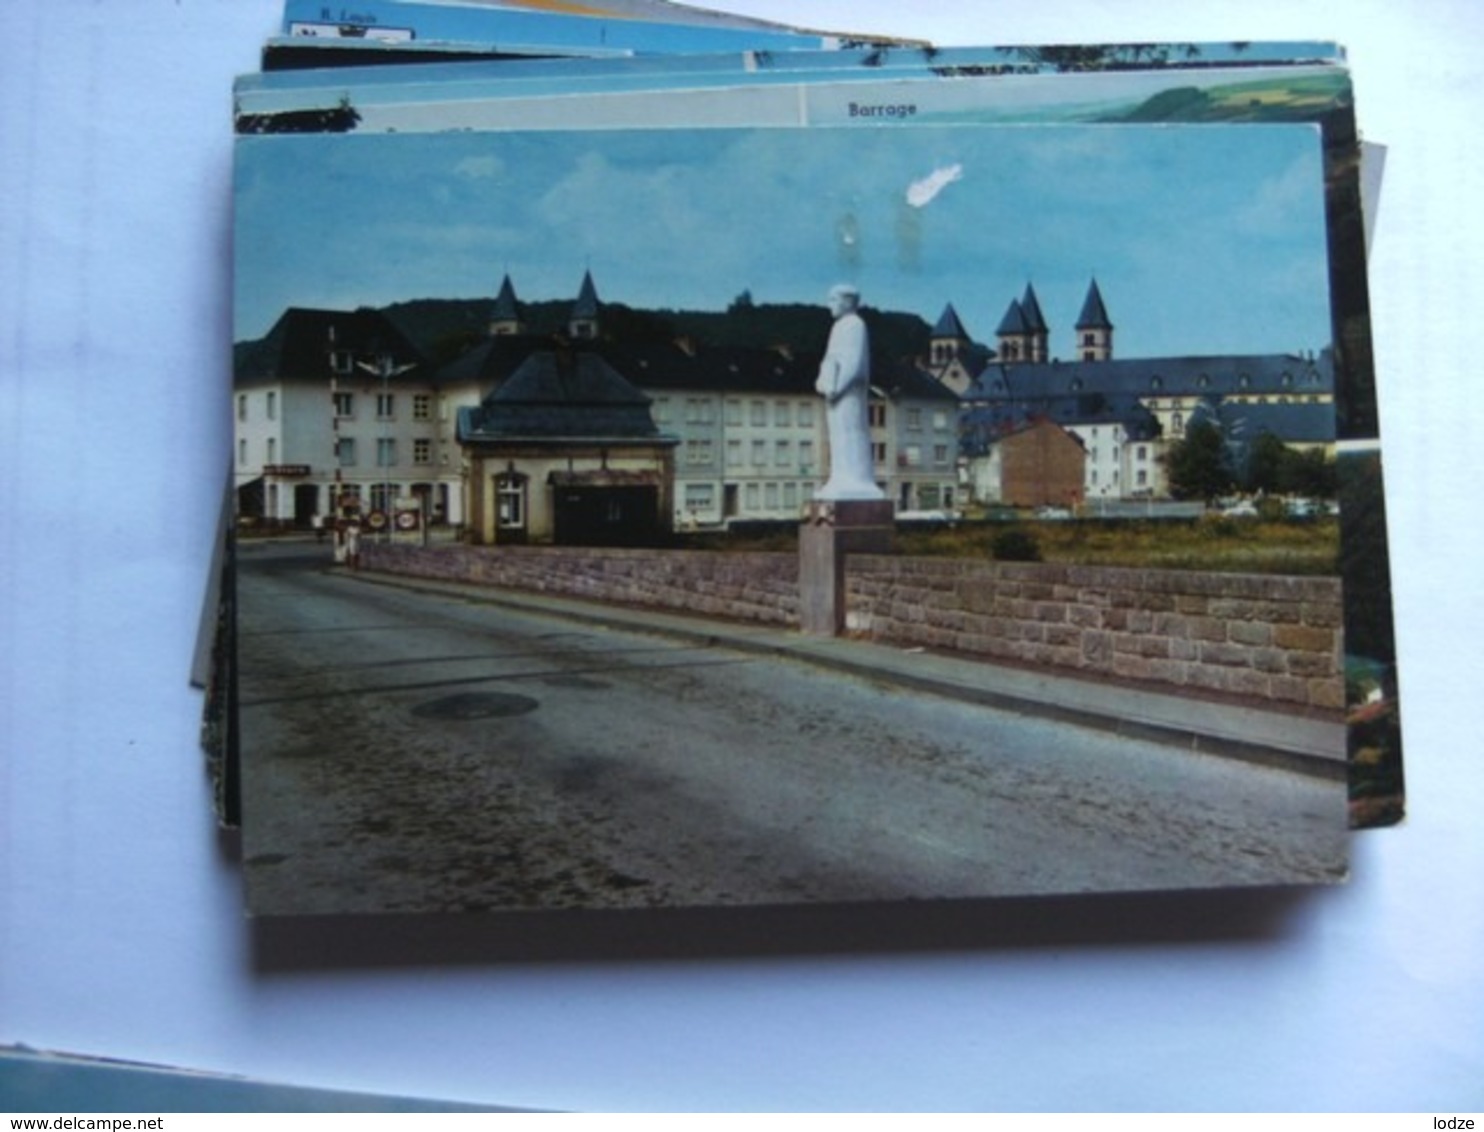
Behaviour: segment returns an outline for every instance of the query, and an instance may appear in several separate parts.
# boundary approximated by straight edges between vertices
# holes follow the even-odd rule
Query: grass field
[[[1338,521],[1332,518],[1295,522],[1229,518],[1210,516],[1196,521],[1113,521],[1083,520],[963,526],[948,531],[899,533],[896,549],[904,554],[997,557],[995,549],[1005,547],[1005,531],[1023,531],[1044,562],[1266,574],[1337,575]]]
[[[894,552],[905,555],[1024,560],[1138,568],[1159,568],[1215,572],[1305,575],[1338,575],[1338,519],[1328,518],[1293,521],[1208,516],[1198,520],[1129,521],[1095,520],[966,522],[944,529],[898,530]],[[739,551],[788,551],[796,547],[796,530],[787,528],[753,536],[702,535],[684,540],[696,548]]]

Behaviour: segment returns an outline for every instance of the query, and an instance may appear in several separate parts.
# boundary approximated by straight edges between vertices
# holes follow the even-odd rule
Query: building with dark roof
[[[980,362],[974,347],[956,343],[953,362],[940,367],[935,356],[925,368],[960,396],[963,406],[960,446],[966,461],[989,459],[995,444],[1040,419],[1050,420],[1078,437],[1086,450],[1084,496],[1088,501],[1166,495],[1163,457],[1170,445],[1182,439],[1195,413],[1207,411],[1224,431],[1256,430],[1259,415],[1265,429],[1291,447],[1323,446],[1332,453],[1334,433],[1333,360],[1328,350],[1315,355],[1229,355],[1131,359],[1114,357],[1113,324],[1097,281],[1091,281],[1075,326],[1075,360],[1034,360],[1036,326],[1049,333],[1039,310],[1028,314],[1035,292],[1013,301],[997,331],[1000,352]],[[985,476],[969,475],[974,482],[987,483]]]
[[[824,413],[814,384],[828,330],[827,316],[821,307],[820,351],[808,353],[764,346],[718,346],[684,339],[635,342],[609,332],[591,273],[587,271],[568,318],[566,341],[599,359],[648,398],[654,426],[674,439],[672,501],[675,525],[690,527],[717,526],[739,520],[793,520],[827,476],[828,458]],[[954,507],[957,493],[957,396],[911,359],[873,358],[871,417],[873,450],[879,482],[901,511]],[[437,385],[467,405],[512,380],[531,352],[552,349],[553,338],[525,335],[513,328],[482,341],[436,374]],[[515,309],[515,290],[507,276],[496,304],[498,310]]]
[[[263,522],[309,524],[315,516],[330,517],[344,501],[389,515],[397,504],[456,520],[461,491],[457,448],[442,419],[430,367],[416,346],[381,312],[289,308],[260,341],[238,347],[234,369],[234,470],[238,515]]]
[[[671,528],[675,438],[661,433],[650,415],[650,399],[622,376],[599,353],[571,348],[534,350],[476,406],[463,407],[458,411],[457,438],[467,457],[468,529],[473,540],[482,543],[553,542],[566,545],[654,545]]]

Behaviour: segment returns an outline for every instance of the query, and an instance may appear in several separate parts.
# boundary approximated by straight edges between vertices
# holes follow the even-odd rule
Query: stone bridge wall
[[[1335,578],[1288,577],[887,556],[855,555],[847,564],[848,630],[885,643],[934,647],[1091,676],[1109,676],[1335,710],[1343,707],[1341,588]],[[798,562],[795,554],[530,547],[493,548],[443,547],[433,549],[362,543],[362,560],[367,569],[600,600],[731,619],[796,627]]]

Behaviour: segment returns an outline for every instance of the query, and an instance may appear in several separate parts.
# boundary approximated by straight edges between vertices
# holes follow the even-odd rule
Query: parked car
[[[1069,508],[1046,505],[1034,509],[1033,517],[1038,520],[1069,520],[1073,518],[1073,513]]]
[[[1249,500],[1242,500],[1222,508],[1220,514],[1225,517],[1242,518],[1259,518],[1259,512],[1255,504]]]

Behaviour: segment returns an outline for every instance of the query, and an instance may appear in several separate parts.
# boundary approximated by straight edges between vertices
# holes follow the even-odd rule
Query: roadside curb
[[[714,622],[675,613],[606,605],[576,598],[386,573],[330,567],[325,572],[356,581],[554,616],[590,625],[658,635],[765,656],[788,659],[916,691],[1186,749],[1191,752],[1234,759],[1344,782],[1348,776],[1344,721],[1316,719],[1178,694],[1130,689],[1064,675],[1011,668],[976,658],[940,655],[847,639],[805,637],[793,629]]]

